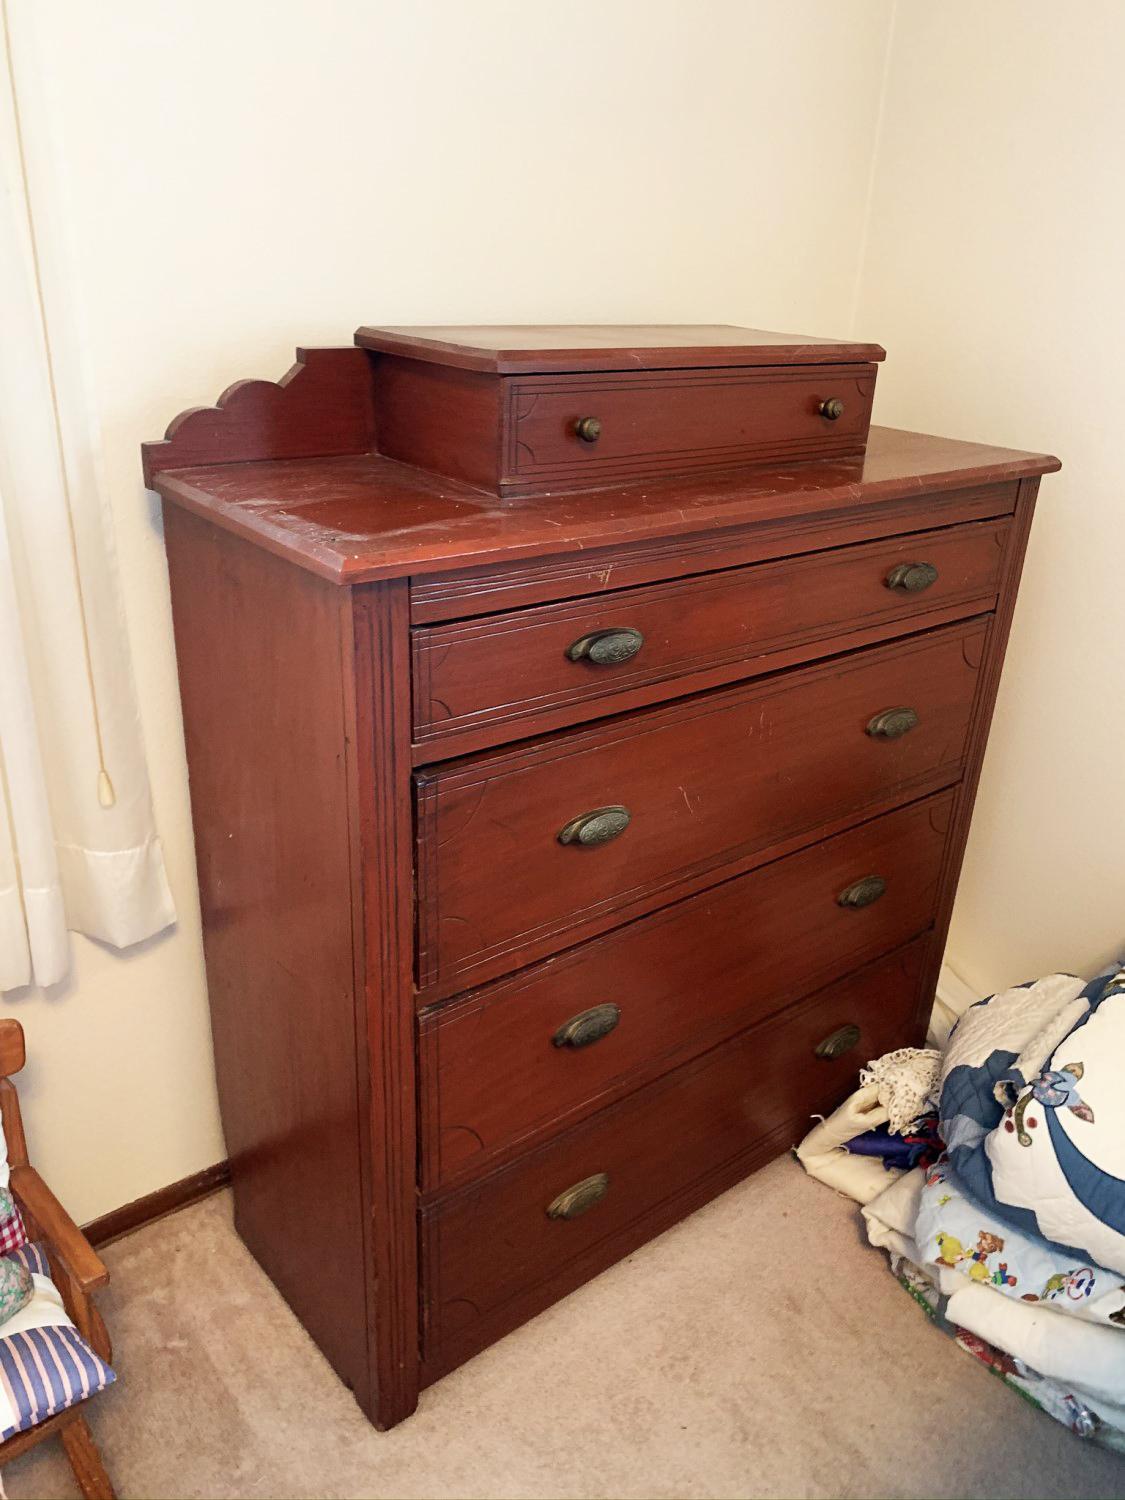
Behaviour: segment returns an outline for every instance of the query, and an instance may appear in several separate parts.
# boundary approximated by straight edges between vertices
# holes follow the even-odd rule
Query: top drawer
[[[817,655],[817,643],[831,639],[834,651],[993,606],[1011,522],[1007,518],[872,542],[640,588],[413,630],[414,740],[427,745],[451,740],[450,754],[715,685]]]
[[[600,482],[619,477],[726,467],[770,458],[830,456],[863,451],[866,443],[875,381],[874,365],[830,365],[808,370],[703,370],[605,376],[541,376],[508,382],[501,483]]]
[[[376,352],[375,383],[376,442],[380,453],[505,495],[610,484],[631,477],[724,469],[768,460],[859,455],[865,450],[880,346],[728,327],[363,328],[356,342]]]

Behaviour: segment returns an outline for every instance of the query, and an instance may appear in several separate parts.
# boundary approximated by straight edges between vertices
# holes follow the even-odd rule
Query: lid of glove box
[[[728,469],[756,463],[860,455],[866,445],[880,346],[721,325],[579,325],[569,326],[423,327],[360,328],[355,342],[376,354],[376,442],[381,454],[502,494],[594,487],[640,478]]]

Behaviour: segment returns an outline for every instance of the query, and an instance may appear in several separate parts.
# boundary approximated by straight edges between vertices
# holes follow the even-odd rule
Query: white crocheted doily
[[[941,1052],[934,1049],[900,1048],[870,1062],[860,1072],[861,1085],[876,1085],[878,1101],[889,1113],[888,1129],[895,1134],[906,1134],[919,1118],[937,1103],[939,1084]]]

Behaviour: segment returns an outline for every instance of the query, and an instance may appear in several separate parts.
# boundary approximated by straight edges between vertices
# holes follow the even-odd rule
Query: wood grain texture
[[[507,970],[769,858],[790,837],[814,838],[842,814],[854,823],[867,808],[928,793],[959,778],[978,677],[986,626],[979,620],[819,666],[720,691],[417,774],[418,986],[435,997]],[[556,834],[574,817],[613,804],[628,807],[632,820],[622,836],[598,847],[560,844]],[[914,707],[920,722],[900,739],[886,740],[865,732],[872,716],[894,707]],[[496,891],[518,891],[519,901],[496,900]]]
[[[919,994],[919,1006],[914,1025],[916,1035],[924,1032],[934,999],[967,842],[1015,608],[1026,549],[1035,509],[1040,480],[1036,478],[1021,482],[997,607],[991,620],[979,691],[970,730],[965,771],[958,789],[935,910],[934,927]]]
[[[951,789],[689,898],[489,986],[422,1012],[419,1018],[423,1190],[431,1190],[483,1171],[731,1034],[777,1011],[823,983],[905,943],[930,926],[954,797]],[[619,1007],[620,1019],[609,1035],[576,1050],[552,1044],[557,1031],[573,1016],[607,1001]],[[875,874],[887,882],[884,896],[862,910],[840,906],[838,898],[853,882]]]
[[[351,624],[348,595],[182,511],[170,510],[165,519],[219,1096],[231,1167],[238,1231],[362,1405],[370,1405],[363,1184],[359,1178],[360,1108],[357,1085],[349,792],[345,752],[345,709]]]
[[[373,444],[374,416],[371,362],[360,350],[346,349],[298,349],[296,362],[279,382],[243,380],[227,388],[214,407],[190,409],[175,417],[163,439],[142,445],[145,484],[151,486],[155,472],[193,465],[238,463],[250,459],[290,459],[369,452]]]
[[[926,942],[921,940],[790,1008],[773,1022],[757,1025],[520,1158],[515,1164],[435,1202],[422,1215],[423,1272],[427,1317],[424,1334],[426,1361],[437,1373],[452,1366],[555,1299],[560,1277],[567,1288],[619,1258],[662,1226],[661,1208],[684,1194],[692,1195],[718,1170],[719,1180],[706,1197],[738,1178],[720,1169],[756,1152],[764,1140],[776,1147],[788,1131],[803,1132],[811,1113],[829,1111],[852,1089],[859,1063],[896,1045],[913,1011]],[[608,1195],[578,1219],[552,1220],[547,1205],[572,1184],[603,1171],[610,1178]],[[817,1042],[849,1022],[860,1026],[861,1039],[855,1050],[829,1062],[813,1055]]]
[[[527,485],[578,487],[644,474],[664,475],[722,469],[773,459],[797,459],[862,452],[867,439],[877,366],[870,364],[787,369],[670,371],[637,374],[537,376],[504,380],[500,460],[495,482],[500,488]],[[596,442],[586,443],[577,434],[577,423],[585,416],[595,416],[602,429]],[[835,421],[820,414],[821,403],[834,398],[843,400],[843,414]]]
[[[364,348],[453,367],[502,374],[574,371],[628,370],[798,364],[882,360],[886,354],[880,345],[724,325],[500,325],[361,327],[355,334],[356,343]]]
[[[414,735],[419,744],[454,738],[451,754],[556,727],[562,719],[586,718],[637,706],[636,689],[652,688],[651,701],[771,670],[782,652],[785,666],[816,655],[862,628],[894,635],[956,617],[992,608],[998,589],[1009,523],[1000,522],[922,533],[656,585],[413,631]],[[587,634],[614,628],[640,631],[644,645],[627,661],[601,664],[568,656],[569,647]],[[937,580],[922,592],[908,594],[887,585],[894,567],[927,561],[937,569]]]
[[[425,364],[417,360],[384,356],[378,362],[377,443],[380,454],[482,488],[496,488],[501,435],[501,383],[498,378],[457,368]]]
[[[367,1124],[360,1139],[368,1308],[367,1334],[373,1378],[370,1397],[363,1404],[375,1425],[386,1429],[410,1414],[416,1405],[418,1388],[418,1299],[415,1206],[416,1127],[414,1037],[412,816],[409,771],[410,694],[407,585],[402,579],[357,590],[354,599],[355,694],[346,737],[357,747],[352,793],[352,827],[358,831],[355,872],[361,917],[356,946],[360,1088]]]
[[[1042,474],[1060,466],[1052,457],[872,427],[864,456],[744,469],[708,478],[652,479],[563,494],[517,498],[496,496],[378,455],[276,460],[267,451],[261,459],[156,469],[149,482],[163,497],[334,582],[356,583],[379,578],[464,571],[472,567],[614,547],[786,522],[800,526],[845,515],[852,522],[882,506],[909,500],[917,505],[908,529],[923,527],[930,496]]]
[[[694,535],[639,540],[631,544],[587,549],[555,556],[417,576],[411,580],[411,617],[414,624],[455,620],[557,600],[596,596],[610,591],[766,561],[799,556],[871,540],[1010,515],[1015,504],[1018,484],[1011,482],[934,494],[840,511],[827,516],[818,513],[746,526],[702,531]]]
[[[310,351],[282,383],[237,386],[212,411],[188,414],[146,451],[146,476],[164,498],[219,1084],[242,1233],[377,1426],[391,1426],[412,1411],[420,1388],[766,1161],[851,1088],[859,1061],[921,1038],[944,943],[1039,477],[1059,466],[1054,457],[873,428],[864,453],[794,461],[824,380],[869,379],[879,347],[710,329],[437,329],[360,330],[361,349]],[[603,670],[565,657],[580,633],[622,625],[642,630],[641,654]],[[624,835],[599,847],[562,846],[556,835],[573,817],[618,802],[632,813]],[[609,1198],[562,1224],[543,1212],[558,1192],[596,1171],[610,1172]],[[586,1049],[555,1047],[559,1026],[600,1001],[618,1006],[618,1025]],[[925,595],[895,595],[884,582],[892,564],[924,561],[939,571]],[[860,1046],[831,1065],[813,1058],[814,1043],[848,1020],[861,1024]],[[576,402],[603,399],[604,446],[575,449]],[[873,739],[864,730],[874,714],[909,705],[921,717],[904,739]],[[842,887],[871,874],[888,882],[876,904],[852,911],[837,904]],[[15,1160],[25,1159],[14,1092],[0,1080],[0,1106]],[[670,465],[750,456],[761,463],[676,478]]]
[[[13,1018],[0,1019],[0,1077],[6,1078],[22,1070],[26,1060],[24,1032],[21,1023]]]

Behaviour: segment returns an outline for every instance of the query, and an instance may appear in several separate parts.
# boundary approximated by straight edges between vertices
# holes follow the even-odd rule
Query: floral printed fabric
[[[0,1187],[0,1255],[17,1250],[27,1243],[26,1231],[18,1208],[7,1187]]]

